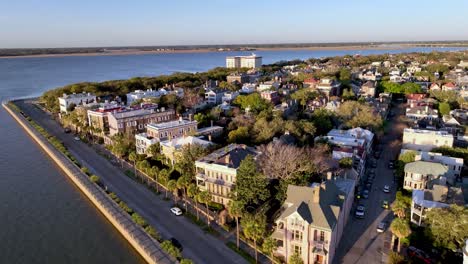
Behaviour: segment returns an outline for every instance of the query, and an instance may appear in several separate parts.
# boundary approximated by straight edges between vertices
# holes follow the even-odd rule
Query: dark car
[[[412,246],[411,246],[409,247],[408,248],[408,254],[412,259],[416,259],[423,263],[429,264],[433,263],[433,262],[428,254],[427,254],[423,251]]]
[[[375,151],[374,154],[374,156],[377,160],[380,156],[381,152],[379,151]]]
[[[71,129],[67,127],[67,128],[64,129],[64,133],[70,133],[71,131]]]
[[[388,167],[390,169],[394,169],[394,165],[395,165],[393,160],[391,160],[390,162],[389,160]]]
[[[355,217],[360,219],[364,218],[365,214],[365,206],[361,204],[359,204],[356,209],[355,213]]]
[[[370,190],[366,189],[364,190],[362,195],[364,199],[368,199],[369,197],[369,191]]]
[[[181,244],[177,239],[173,238],[171,238],[170,241],[173,245],[181,251],[183,250],[183,248]]]

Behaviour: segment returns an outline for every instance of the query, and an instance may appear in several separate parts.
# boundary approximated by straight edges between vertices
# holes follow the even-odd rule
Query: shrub
[[[91,174],[90,179],[93,183],[97,183],[96,184],[100,182],[100,178],[96,175],[92,175]]]
[[[90,172],[88,168],[84,167],[82,167],[81,170],[82,172],[88,175],[90,175]]]
[[[142,227],[146,227],[148,225],[146,221],[142,216],[137,213],[133,213],[131,216],[133,221],[137,224]]]
[[[182,259],[180,262],[180,264],[193,264],[194,262],[190,259]]]
[[[133,212],[133,211],[125,202],[121,201],[120,200],[119,205],[120,207],[129,214],[132,214]]]
[[[161,243],[161,248],[170,255],[176,258],[181,258],[181,253],[179,249],[173,245],[171,241],[167,240],[166,240]]]
[[[162,239],[162,238],[158,231],[153,227],[149,225],[145,228],[145,230],[150,236],[158,241],[161,241]]]
[[[109,197],[117,203],[119,203],[121,201],[115,193],[111,192],[110,194],[109,192]]]

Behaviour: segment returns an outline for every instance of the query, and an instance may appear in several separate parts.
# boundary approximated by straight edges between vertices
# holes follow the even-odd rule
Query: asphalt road
[[[334,263],[344,263],[348,264],[367,263],[387,263],[386,260],[389,250],[391,238],[391,234],[388,227],[393,217],[390,209],[386,210],[382,208],[382,201],[387,200],[390,204],[394,200],[397,187],[394,181],[393,170],[388,169],[388,162],[396,157],[400,151],[402,131],[405,126],[398,118],[404,113],[404,104],[400,104],[391,109],[396,115],[388,124],[390,128],[387,135],[383,137],[380,143],[382,149],[380,157],[377,161],[377,168],[375,168],[375,176],[368,199],[362,199],[358,202],[365,205],[366,209],[366,214],[364,219],[356,219],[354,216],[354,207],[351,212],[352,216],[348,222],[336,253]],[[378,224],[384,220],[388,222],[387,229],[384,233],[378,233],[376,230]],[[390,193],[383,193],[383,187],[388,184],[391,188]]]
[[[170,203],[164,201],[142,185],[130,179],[123,173],[106,159],[98,154],[90,147],[84,143],[73,139],[73,135],[64,133],[62,127],[47,114],[28,102],[20,101],[17,103],[23,111],[41,125],[51,134],[55,136],[62,141],[72,154],[85,166],[89,168],[92,173],[98,175],[107,187],[114,192],[133,209],[144,217],[149,223],[155,227],[164,238],[169,238],[174,237],[182,244],[184,257],[192,259],[196,263],[247,263],[241,256],[231,250],[220,240],[210,235],[205,233],[197,226],[184,217],[178,217],[173,215],[170,211]]]

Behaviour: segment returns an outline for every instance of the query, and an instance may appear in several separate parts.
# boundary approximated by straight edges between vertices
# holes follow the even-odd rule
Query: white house
[[[69,94],[63,94],[63,96],[58,98],[59,100],[60,112],[63,113],[67,113],[70,106],[75,105],[75,106],[82,105],[86,106],[86,105],[95,103],[96,101],[96,96],[90,93],[88,93],[82,92],[84,93],[80,93],[76,94],[77,93]]]
[[[131,105],[132,103],[133,102],[137,100],[149,98],[156,98],[161,96],[161,94],[160,92],[156,90],[149,89],[147,90],[136,90],[133,92],[129,93],[126,95],[127,99],[127,105]]]
[[[222,102],[222,98],[224,95],[225,91],[217,90],[212,90],[210,89],[205,92],[205,100],[208,104],[212,104],[215,105],[219,104]]]
[[[451,147],[453,146],[454,138],[451,134],[445,131],[436,131],[420,129],[415,129],[405,128],[403,132],[403,149],[406,149],[420,151],[431,151],[433,148],[445,146]]]

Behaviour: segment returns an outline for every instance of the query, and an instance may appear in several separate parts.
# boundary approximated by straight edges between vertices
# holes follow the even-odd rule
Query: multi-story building
[[[262,65],[262,57],[254,54],[253,54],[249,56],[232,56],[226,57],[226,67],[229,68],[260,68]]]
[[[222,99],[221,101],[224,102],[229,102],[229,103],[233,101],[233,100],[239,96],[239,92],[228,91],[223,94]]]
[[[133,92],[129,93],[126,95],[127,99],[127,105],[131,105],[134,101],[142,99],[155,98],[162,96],[160,92],[156,90],[149,89],[147,90],[136,90]]]
[[[449,187],[445,185],[434,184],[432,189],[416,190],[412,190],[411,218],[410,216],[411,222],[419,226],[422,225],[427,212],[428,211],[434,208],[444,208],[448,207],[452,204],[464,205],[468,204],[468,200],[464,199],[468,196],[464,196],[464,189],[457,187]]]
[[[91,127],[100,129],[103,134],[108,134],[109,132],[109,124],[108,117],[112,112],[119,111],[125,109],[121,105],[115,102],[111,102],[111,103],[106,102],[102,104],[96,109],[91,110],[87,110],[88,122]]]
[[[84,93],[63,94],[63,96],[58,98],[60,111],[62,113],[67,113],[70,107],[71,106],[86,105],[95,103],[96,101],[96,96],[90,93],[88,93],[82,92]]]
[[[225,205],[227,205],[230,200],[230,194],[232,189],[236,182],[237,170],[242,160],[243,160],[249,155],[255,156],[258,154],[256,150],[245,145],[235,144],[231,144],[223,148],[219,149],[195,162],[196,170],[196,179],[197,185],[200,189],[208,191],[212,196],[213,202],[219,203]]]
[[[243,85],[240,91],[241,94],[250,94],[256,91],[256,84],[250,83],[248,83]]]
[[[320,84],[319,82],[316,86],[316,89],[321,93],[328,97],[332,96],[336,96],[340,95],[340,91],[341,83],[333,79],[329,79],[325,78],[323,79],[321,79]]]
[[[448,172],[447,166],[435,162],[419,161],[415,161],[406,164],[404,168],[404,182],[403,187],[409,190],[420,189],[424,189],[428,188],[428,184],[430,184],[435,180],[437,180],[441,177],[446,177]]]
[[[267,82],[263,82],[258,85],[257,90],[260,92],[269,90],[273,89],[277,89],[279,88],[281,84],[280,82],[272,81],[265,81]]]
[[[241,84],[248,83],[250,80],[250,76],[246,74],[242,73],[232,73],[225,78],[227,78],[227,82],[232,83],[236,82],[237,83]]]
[[[225,93],[225,91],[223,90],[212,90],[210,89],[205,92],[205,102],[209,104],[216,105],[222,103],[222,99]]]
[[[197,121],[185,120],[181,118],[177,120],[159,123],[151,123],[146,126],[146,132],[135,135],[136,145],[136,149],[138,154],[146,154],[149,147],[154,144],[166,140],[170,140],[182,137],[191,135],[195,135],[197,128]]]
[[[427,152],[422,152],[418,153],[415,157],[415,161],[421,160],[422,161],[435,162],[444,165],[448,168],[446,175],[448,183],[453,184],[455,183],[456,179],[460,177],[464,164],[463,158],[458,158],[447,156],[442,155],[441,153]]]
[[[281,213],[279,217],[276,221],[276,228],[271,237],[276,240],[278,246],[274,254],[287,262],[293,254],[298,254],[304,263],[331,264],[333,260],[351,209],[354,196],[354,181],[349,179],[339,185],[343,188],[339,188],[337,183],[332,180],[328,180],[321,184],[315,184],[310,187],[289,185],[287,191],[287,197],[281,209]]]
[[[376,85],[374,81],[367,81],[361,86],[360,93],[363,96],[375,97],[376,93]]]
[[[168,164],[174,165],[178,161],[180,152],[184,146],[189,145],[197,145],[206,148],[213,144],[212,142],[201,139],[197,137],[191,136],[181,137],[175,138],[171,140],[162,141],[160,142],[161,152],[165,157]]]
[[[435,121],[439,119],[437,110],[433,109],[426,105],[427,106],[417,106],[409,108],[406,108],[406,117],[416,121],[421,120],[431,121]]]
[[[261,93],[261,97],[266,100],[274,104],[275,105],[279,103],[280,99],[280,98],[277,91],[262,91]]]
[[[156,104],[143,104],[138,106],[123,109],[123,110],[111,112],[108,116],[109,128],[109,135],[112,136],[118,133],[130,134],[134,134],[138,132],[143,132],[147,124],[154,123],[158,123],[165,122],[176,119],[175,109],[158,108]]]
[[[403,135],[403,149],[406,149],[420,151],[431,151],[433,148],[445,146],[451,147],[453,146],[454,138],[451,134],[445,131],[437,131],[418,129],[413,129],[405,128]]]

